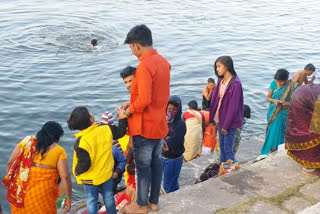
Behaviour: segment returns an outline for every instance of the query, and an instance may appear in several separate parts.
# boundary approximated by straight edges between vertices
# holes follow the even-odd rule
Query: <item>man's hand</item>
[[[312,84],[315,79],[315,76],[313,75],[311,79],[311,82]]]
[[[228,131],[224,129],[221,129],[221,134],[223,135],[227,135],[228,133]]]
[[[125,110],[129,107],[130,103],[128,102],[123,104],[118,108]]]
[[[128,116],[132,115],[131,114],[129,106],[127,109],[126,107],[125,114]]]
[[[125,110],[118,108],[116,109],[118,120],[125,119],[126,118],[125,115]]]
[[[119,175],[118,176],[118,172],[114,171],[116,172],[113,172],[113,179],[117,179]]]

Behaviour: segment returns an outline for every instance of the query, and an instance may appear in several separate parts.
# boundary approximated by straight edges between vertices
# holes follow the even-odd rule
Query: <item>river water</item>
[[[268,105],[265,100],[268,87],[276,70],[280,68],[286,68],[292,73],[303,68],[305,64],[311,62],[318,66],[320,57],[318,46],[320,42],[320,8],[315,0],[255,0],[236,0],[228,1],[216,0],[186,1],[170,0],[146,1],[138,0],[134,1],[122,0],[115,1],[63,0],[40,1],[2,0],[0,7],[0,110],[0,179],[4,177],[6,163],[15,145],[27,135],[34,135],[46,120],[55,120],[63,124],[66,133],[60,143],[67,150],[70,167],[72,162],[72,151],[74,140],[73,133],[67,129],[66,118],[73,108],[79,105],[86,105],[97,118],[105,111],[114,111],[114,107],[130,98],[119,75],[120,70],[128,65],[137,66],[137,61],[127,45],[123,45],[126,34],[133,26],[143,23],[150,27],[153,33],[154,47],[172,64],[171,79],[171,93],[181,97],[185,110],[187,101],[194,99],[201,103],[201,93],[208,77],[214,77],[213,63],[219,55],[232,55],[236,70],[243,84],[245,102],[252,108],[252,118],[248,120],[242,135],[243,139],[238,156],[240,161],[248,160],[258,154],[263,141],[266,124],[266,113]],[[73,200],[83,198],[83,189],[73,180]],[[9,206],[5,199],[5,189],[0,186],[0,202],[4,207],[5,213],[9,212]],[[97,38],[100,46],[96,51],[89,50],[86,46],[92,38]]]

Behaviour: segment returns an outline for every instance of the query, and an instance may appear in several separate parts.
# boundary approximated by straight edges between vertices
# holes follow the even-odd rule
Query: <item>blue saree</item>
[[[264,144],[261,150],[261,155],[267,155],[272,149],[276,151],[279,145],[284,143],[285,133],[287,124],[288,108],[285,108],[280,105],[276,106],[272,103],[270,103],[269,108],[267,113],[267,117],[268,125]],[[290,101],[292,93],[293,93],[297,86],[296,82],[289,81],[288,84],[278,89],[275,80],[270,84],[270,89],[273,90],[272,99],[282,100],[286,101]]]

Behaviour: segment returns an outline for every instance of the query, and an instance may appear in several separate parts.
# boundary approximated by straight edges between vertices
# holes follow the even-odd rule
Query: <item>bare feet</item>
[[[303,173],[306,175],[314,177],[320,177],[320,169],[311,169],[303,168]]]
[[[159,210],[159,206],[156,204],[154,204],[150,202],[148,204],[151,210],[154,211],[158,211]]]
[[[131,214],[144,214],[148,213],[148,207],[146,206],[141,206],[136,203],[137,202],[132,202],[132,203],[126,206],[122,209],[121,208],[120,213]]]

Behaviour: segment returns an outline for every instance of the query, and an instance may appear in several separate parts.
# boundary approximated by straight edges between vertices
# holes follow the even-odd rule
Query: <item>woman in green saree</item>
[[[289,80],[288,81],[289,73],[286,69],[279,69],[276,73],[273,80],[270,85],[268,93],[267,100],[270,103],[267,115],[267,121],[268,121],[265,140],[264,144],[261,150],[261,155],[256,159],[259,160],[266,158],[269,152],[273,152],[277,150],[279,145],[284,143],[284,140],[287,123],[288,108],[290,104],[291,96],[297,86],[297,82]]]

